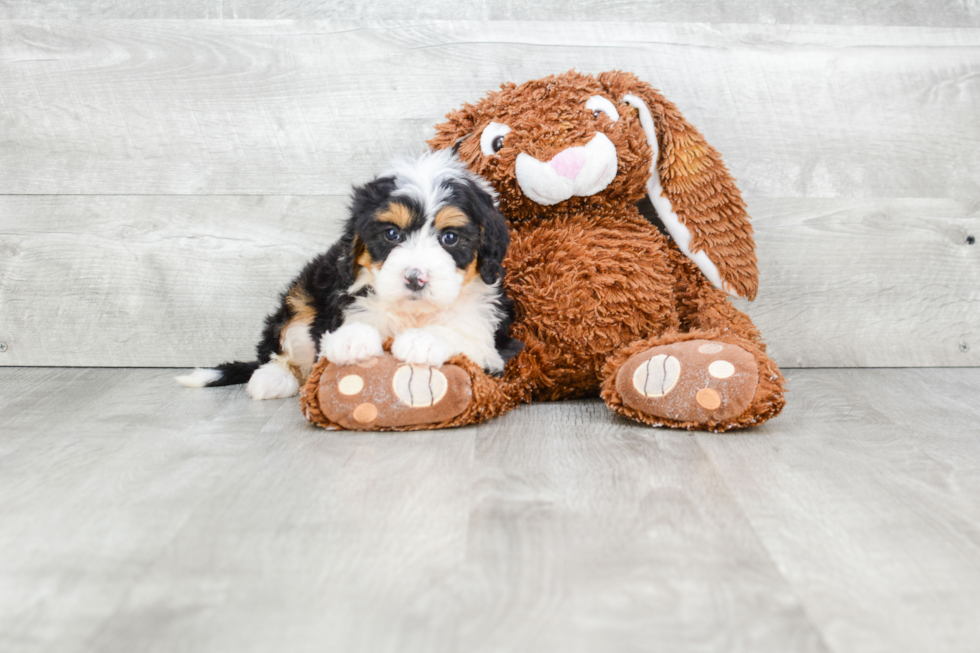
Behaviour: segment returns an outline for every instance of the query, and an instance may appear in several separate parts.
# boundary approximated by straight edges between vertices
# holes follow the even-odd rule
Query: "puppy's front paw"
[[[383,354],[381,335],[375,327],[363,323],[353,322],[342,326],[332,333],[325,333],[321,341],[320,353],[331,362],[340,365],[352,364]]]
[[[392,345],[392,353],[397,359],[413,364],[440,367],[453,353],[450,347],[441,339],[422,329],[411,329],[405,331],[396,337]]]

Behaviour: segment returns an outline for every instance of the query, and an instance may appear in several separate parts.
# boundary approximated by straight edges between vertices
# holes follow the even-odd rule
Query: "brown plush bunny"
[[[726,292],[753,299],[758,286],[752,231],[739,192],[717,153],[662,95],[631,74],[615,71],[594,76],[571,72],[519,84],[506,84],[477,103],[450,113],[429,144],[435,149],[454,148],[470,169],[486,178],[500,194],[500,208],[512,228],[504,284],[517,312],[510,334],[524,343],[524,350],[508,363],[503,378],[490,377],[462,356],[440,368],[445,387],[439,400],[420,408],[407,405],[389,390],[398,365],[385,355],[380,366],[343,369],[320,360],[300,399],[310,420],[326,427],[389,429],[437,428],[481,422],[524,402],[599,395],[614,412],[650,425],[721,431],[760,424],[779,413],[784,404],[782,377],[750,319],[730,304]],[[339,381],[352,373],[366,378],[374,393],[363,398],[337,394]],[[356,411],[373,419],[356,419]]]

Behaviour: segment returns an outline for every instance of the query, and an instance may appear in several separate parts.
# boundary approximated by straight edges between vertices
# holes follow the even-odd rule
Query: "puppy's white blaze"
[[[564,201],[573,196],[589,196],[600,192],[610,184],[617,174],[618,158],[615,146],[605,134],[597,133],[587,145],[566,149],[557,156],[576,149],[586,161],[573,180],[561,175],[548,163],[539,160],[523,152],[518,155],[515,165],[515,175],[522,192],[535,202],[548,206]]]
[[[408,235],[406,241],[391,251],[374,278],[376,294],[385,301],[392,303],[402,302],[406,310],[411,310],[414,303],[419,310],[426,310],[425,301],[440,307],[447,306],[457,299],[462,288],[463,274],[459,271],[453,258],[438,242],[438,233],[434,230],[430,218],[422,228]],[[412,268],[422,272],[427,279],[424,288],[416,295],[406,286],[405,275]]]
[[[259,400],[285,398],[296,395],[299,391],[299,384],[295,376],[274,357],[274,359],[255,370],[251,376],[247,386],[248,393],[252,399]]]
[[[175,377],[177,382],[187,387],[198,388],[204,387],[209,383],[220,379],[222,375],[220,371],[212,369],[196,368],[188,374]]]
[[[427,215],[434,215],[447,204],[451,193],[448,183],[467,179],[474,182],[496,200],[497,194],[488,183],[472,174],[455,156],[450,149],[424,153],[418,158],[406,158],[397,160],[393,166],[381,175],[395,177],[398,188],[393,192],[393,196],[407,196],[413,198],[420,204]]]
[[[641,123],[652,151],[652,169],[647,188],[650,199],[659,217],[681,251],[695,263],[709,281],[717,288],[737,296],[722,280],[717,267],[703,250],[693,253],[690,248],[692,235],[688,228],[681,222],[670,201],[663,193],[659,171],[659,146],[651,113],[643,100],[635,95],[626,95],[622,100],[638,110]]]
[[[351,364],[383,354],[382,338],[376,327],[362,320],[352,321],[345,316],[345,323],[334,332],[325,332],[321,339],[320,351],[329,361],[339,365]]]

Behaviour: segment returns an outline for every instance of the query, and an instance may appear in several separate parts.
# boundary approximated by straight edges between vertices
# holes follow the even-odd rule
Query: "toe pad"
[[[704,340],[692,340],[652,348],[630,358],[617,374],[616,387],[625,405],[646,414],[679,422],[719,422],[738,416],[749,406],[758,386],[758,369],[754,356],[740,347],[727,343]]]
[[[318,390],[321,410],[328,419],[344,428],[354,430],[374,430],[443,423],[461,414],[468,406],[472,397],[471,380],[464,370],[454,365],[444,365],[438,368],[407,364],[387,355],[350,365],[328,365],[321,375]]]

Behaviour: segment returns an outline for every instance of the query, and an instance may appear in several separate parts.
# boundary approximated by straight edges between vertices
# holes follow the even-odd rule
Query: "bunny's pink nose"
[[[585,164],[586,162],[586,155],[582,148],[578,147],[573,147],[562,151],[549,162],[552,168],[561,176],[571,179],[575,179]]]

